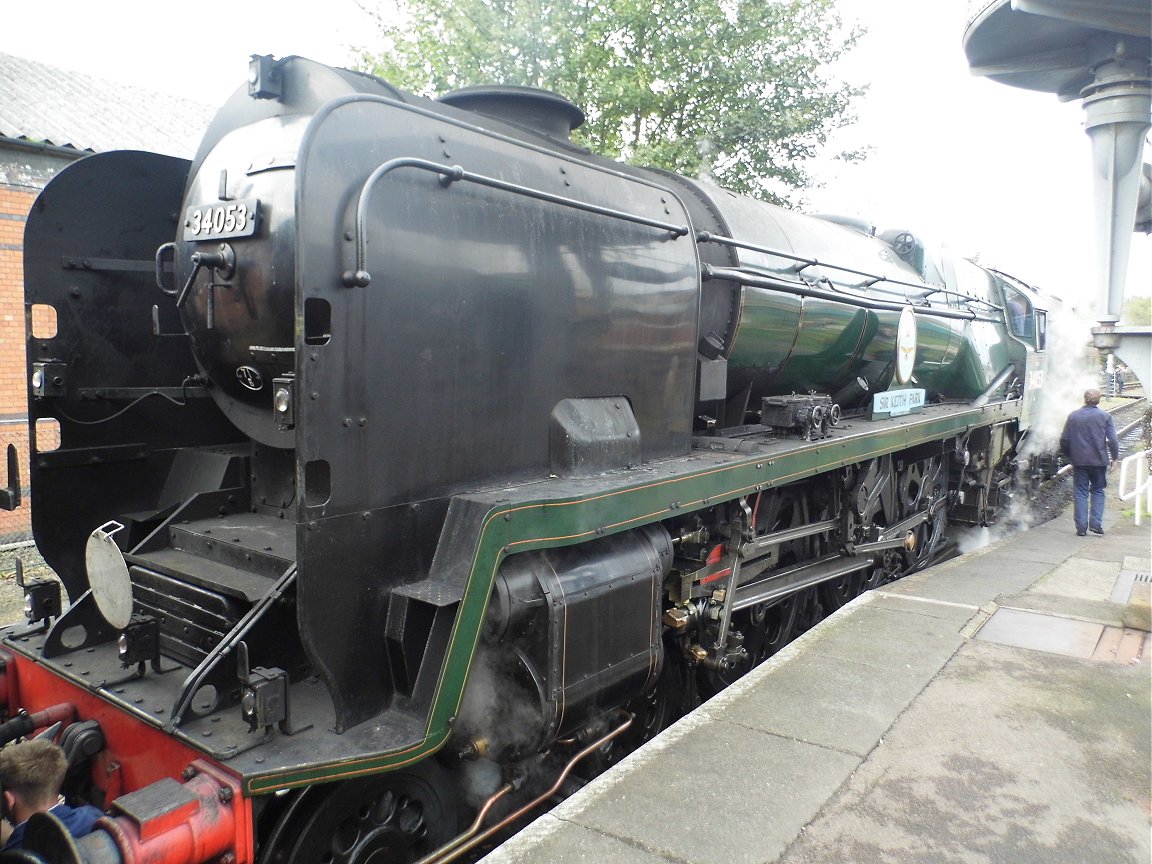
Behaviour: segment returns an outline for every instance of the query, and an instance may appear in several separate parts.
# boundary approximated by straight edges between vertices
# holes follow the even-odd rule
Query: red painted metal
[[[36,730],[42,730],[56,723],[67,723],[76,720],[76,706],[69,702],[54,704],[43,709],[28,713],[28,719]]]
[[[0,657],[7,662],[8,714],[24,709],[32,716],[39,730],[59,720],[96,720],[100,725],[108,745],[92,762],[92,779],[116,814],[115,798],[142,789],[161,780],[193,776],[183,785],[199,802],[177,810],[173,817],[143,825],[124,815],[104,817],[97,825],[113,839],[125,864],[198,864],[224,855],[235,864],[250,864],[254,859],[252,801],[243,796],[241,779],[194,749],[104,697],[76,685],[24,657],[0,650]]]
[[[46,708],[64,703],[75,707],[75,716],[66,719],[94,720],[99,723],[106,739],[108,756],[117,763],[122,791],[133,791],[165,777],[180,777],[185,768],[204,755],[98,694],[82,688],[58,676],[49,670],[18,655],[7,654],[8,678],[14,679],[9,714],[22,709],[34,715]],[[101,778],[94,775],[93,780],[99,784]]]
[[[106,817],[98,821],[95,830],[108,833],[119,853],[121,864],[202,864],[209,861],[226,860],[235,864],[252,864],[254,851],[251,832],[243,827],[252,823],[251,802],[241,795],[241,785],[237,779],[207,762],[197,761],[193,767],[198,773],[183,785],[198,801],[142,825],[127,816]]]

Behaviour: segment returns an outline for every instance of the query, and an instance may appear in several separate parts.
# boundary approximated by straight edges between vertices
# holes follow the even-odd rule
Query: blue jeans
[[[1105,506],[1105,489],[1107,485],[1107,468],[1102,466],[1074,466],[1074,520],[1077,533],[1083,533],[1089,528],[1095,530],[1102,529],[1102,522]]]

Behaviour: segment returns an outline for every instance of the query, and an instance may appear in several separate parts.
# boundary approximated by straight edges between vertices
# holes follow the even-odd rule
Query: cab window
[[[1024,294],[1007,285],[1004,285],[1005,303],[1005,311],[1009,328],[1013,335],[1036,345],[1037,324],[1035,312],[1031,302]]]

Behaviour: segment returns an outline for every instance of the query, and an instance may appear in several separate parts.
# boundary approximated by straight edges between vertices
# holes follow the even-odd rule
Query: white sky
[[[865,163],[848,165],[824,160],[816,172],[826,185],[810,194],[811,209],[862,216],[882,227],[900,227],[1016,275],[1086,308],[1094,302],[1096,263],[1089,145],[1079,104],[1060,104],[1053,96],[1015,89],[970,76],[962,52],[965,0],[837,0],[846,18],[861,20],[870,31],[844,70],[857,83],[870,83],[870,94],[858,107],[860,122],[839,134],[835,149],[873,148]],[[138,0],[55,0],[48,6],[10,0],[0,20],[0,51],[213,104],[221,103],[244,82],[249,54],[301,55],[340,66],[349,62],[349,45],[372,45],[373,24],[353,0],[302,3],[295,0],[209,0],[180,4]],[[1152,294],[1152,238],[1133,235],[1127,294]]]

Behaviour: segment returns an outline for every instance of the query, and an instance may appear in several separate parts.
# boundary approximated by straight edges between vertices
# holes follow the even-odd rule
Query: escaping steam
[[[1083,405],[1084,390],[1099,386],[1098,375],[1099,358],[1091,344],[1091,322],[1081,317],[1073,310],[1058,308],[1049,313],[1048,342],[1041,396],[1031,419],[1032,425],[1019,455],[1026,457],[1057,452],[1059,444],[1059,438],[1068,413]]]
[[[532,752],[539,746],[545,723],[540,709],[541,697],[532,692],[517,673],[520,668],[514,651],[506,654],[480,649],[472,664],[461,707],[459,728],[462,734],[480,744],[481,751],[493,759],[519,758]],[[475,782],[481,801],[498,787],[498,766],[483,759],[475,763],[476,767],[467,771],[469,782]],[[493,781],[493,767],[497,773]]]
[[[1042,383],[1030,420],[1031,425],[1018,454],[1020,462],[1020,486],[1011,497],[996,523],[992,526],[960,530],[953,536],[962,555],[977,550],[1003,538],[1028,530],[1037,521],[1028,497],[1030,465],[1036,458],[1058,453],[1060,436],[1068,413],[1083,405],[1084,390],[1098,386],[1098,358],[1091,344],[1091,322],[1070,309],[1057,305],[1049,314],[1047,347]]]

